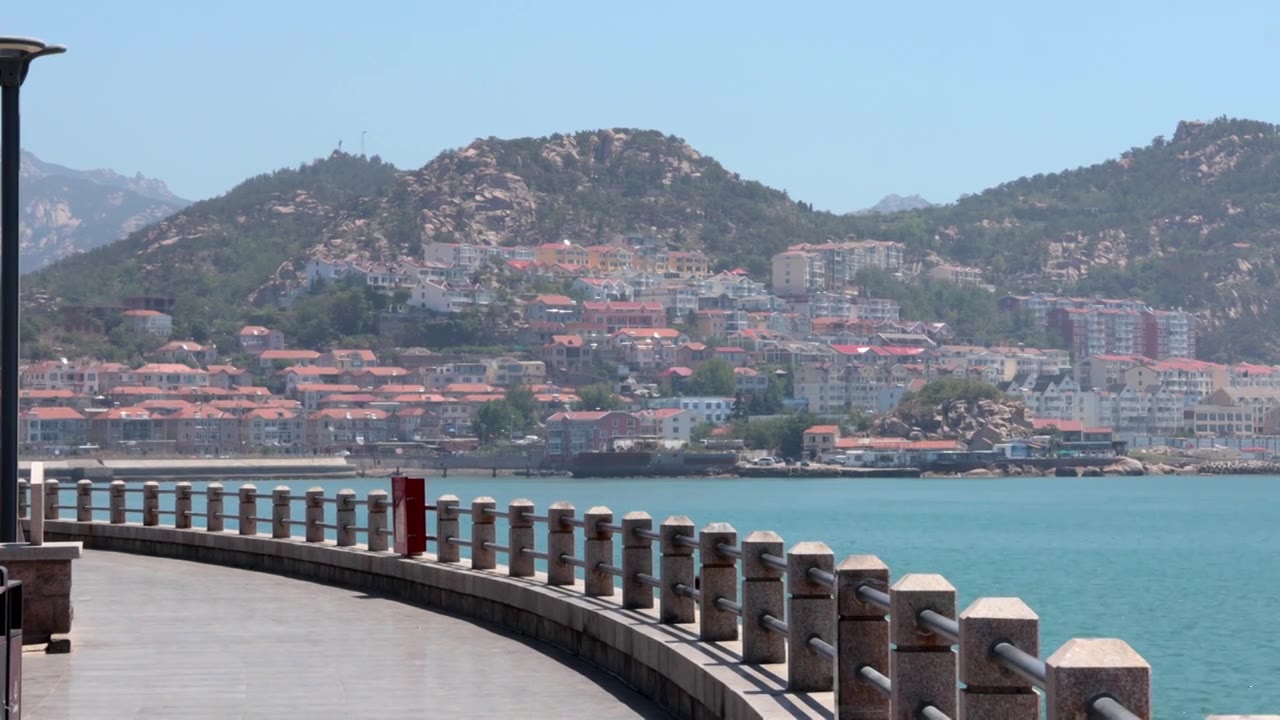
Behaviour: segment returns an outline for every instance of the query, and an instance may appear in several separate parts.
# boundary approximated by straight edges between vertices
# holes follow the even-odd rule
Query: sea
[[[818,540],[829,544],[838,560],[849,554],[877,554],[896,577],[909,573],[941,573],[959,590],[959,610],[982,596],[1018,596],[1040,615],[1042,658],[1073,637],[1117,637],[1130,643],[1151,665],[1157,718],[1203,718],[1208,714],[1280,713],[1280,476],[1170,476],[1125,478],[873,479],[595,479],[450,476],[427,478],[427,497],[456,494],[465,506],[476,496],[491,496],[502,510],[511,499],[528,498],[541,514],[552,501],[569,501],[581,512],[595,505],[608,506],[617,518],[634,509],[649,512],[657,523],[669,515],[686,515],[697,525],[728,521],[742,537],[755,530],[774,530],[789,543]],[[361,499],[373,488],[390,488],[386,478],[257,483],[260,493],[285,483],[298,495],[314,484],[331,496],[338,488],[353,488]],[[227,482],[226,514],[235,515],[234,483]],[[269,516],[269,500],[262,500],[259,515]],[[505,544],[505,527],[498,527],[498,541]]]

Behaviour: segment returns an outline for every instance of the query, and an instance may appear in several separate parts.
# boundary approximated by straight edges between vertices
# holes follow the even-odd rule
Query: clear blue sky
[[[358,150],[361,130],[368,130],[366,150],[407,169],[482,136],[514,137],[618,126],[654,128],[683,137],[733,170],[832,211],[858,210],[892,191],[944,201],[1020,176],[1098,162],[1174,129],[1179,119],[1210,119],[1221,114],[1280,122],[1280,94],[1274,92],[1280,5],[1269,3],[1006,3],[522,2],[377,1],[368,3],[221,0],[201,3],[125,0],[114,2],[12,0],[0,16],[0,33],[32,36],[70,46],[68,55],[40,61],[24,88],[24,145],[44,159],[78,168],[105,167],[157,177],[193,200],[219,194],[248,176],[328,154],[342,138],[345,149]]]

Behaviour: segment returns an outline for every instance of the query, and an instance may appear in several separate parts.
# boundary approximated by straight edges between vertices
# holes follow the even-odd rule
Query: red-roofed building
[[[134,371],[134,375],[137,379],[138,383],[146,387],[169,390],[183,390],[191,388],[207,388],[210,383],[209,373],[204,370],[177,363],[149,363]]]
[[[575,335],[554,335],[551,342],[543,347],[542,358],[548,369],[572,372],[580,372],[592,366],[592,361],[595,348],[591,345],[587,344],[582,337]]]
[[[333,452],[342,448],[351,448],[358,445],[389,441],[390,435],[389,412],[380,409],[364,408],[326,408],[311,413],[307,419],[307,442],[313,447],[322,449],[326,452]]]
[[[284,408],[255,408],[244,413],[240,418],[240,425],[242,440],[248,447],[276,447],[287,448],[302,445],[305,440],[305,418],[296,411]]]
[[[252,381],[251,374],[246,370],[242,370],[230,365],[220,365],[216,364],[206,366],[210,378],[209,386],[226,389]]]
[[[527,322],[534,323],[568,323],[579,322],[581,315],[581,308],[575,300],[565,295],[553,294],[545,294],[537,296],[525,304],[524,311],[524,317]]]
[[[592,302],[583,302],[582,324],[591,329],[611,334],[628,327],[651,328],[664,326],[666,321],[665,309],[660,303],[652,302],[618,301]]]
[[[217,348],[211,345],[206,346],[190,340],[183,341],[170,341],[154,351],[151,355],[157,362],[172,363],[180,363],[192,366],[206,365],[215,361],[218,355]]]
[[[308,410],[316,410],[329,395],[344,393],[355,393],[359,391],[359,387],[353,384],[325,383],[308,382],[295,385],[290,392],[292,396],[301,402],[302,407]]]
[[[678,408],[659,408],[635,413],[640,421],[639,435],[656,436],[668,441],[688,443],[695,420],[691,412]]]
[[[47,451],[53,448],[71,448],[85,444],[88,440],[88,422],[85,416],[70,407],[35,407],[19,413],[19,436],[21,444],[31,450]]]
[[[166,425],[162,417],[144,408],[133,406],[113,407],[105,412],[95,415],[89,422],[89,434],[90,442],[105,450],[114,450],[122,447],[141,448],[170,447],[173,443],[167,438]]]
[[[636,416],[630,413],[615,411],[565,411],[553,414],[546,421],[547,456],[554,461],[565,461],[582,452],[606,450],[614,439],[629,438],[637,436],[640,424]]]
[[[317,364],[335,367],[344,371],[356,370],[375,367],[379,365],[378,357],[371,349],[334,349],[321,354],[317,360]]]
[[[235,414],[207,405],[192,405],[165,416],[168,438],[174,441],[174,449],[180,453],[203,454],[222,454],[242,451],[239,419]]]
[[[737,368],[741,368],[746,366],[749,361],[749,356],[746,350],[738,347],[717,347],[712,350],[714,359],[722,360]]]
[[[266,368],[296,366],[314,366],[318,364],[320,353],[312,350],[298,350],[277,349],[273,350],[265,350],[256,357],[259,368]]]
[[[292,395],[299,384],[337,384],[342,373],[337,368],[329,367],[303,366],[292,366],[280,372],[286,379],[286,393]],[[343,384],[354,384],[349,381]]]
[[[136,332],[144,333],[165,338],[169,337],[172,332],[172,316],[155,310],[139,309],[132,310],[126,310],[123,314],[124,325]]]
[[[840,437],[840,428],[836,425],[815,425],[805,430],[803,434],[803,446],[806,456],[810,459],[815,459],[836,449],[836,444]]]
[[[237,335],[240,351],[246,354],[256,356],[267,350],[281,350],[285,348],[285,338],[283,332],[261,326],[247,325],[240,330]]]
[[[24,389],[19,391],[19,404],[21,408],[40,407],[70,407],[84,404],[87,399],[68,389]]]

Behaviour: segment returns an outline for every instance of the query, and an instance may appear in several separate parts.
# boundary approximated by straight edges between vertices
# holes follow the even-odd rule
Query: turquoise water
[[[516,496],[534,500],[540,514],[551,501],[568,500],[581,512],[593,505],[607,505],[619,519],[628,510],[646,510],[658,521],[671,514],[687,515],[699,526],[711,521],[729,521],[743,537],[752,530],[773,529],[789,543],[822,539],[839,557],[855,552],[880,555],[896,577],[909,572],[943,573],[960,591],[960,609],[979,596],[1021,596],[1042,618],[1042,658],[1071,637],[1120,637],[1152,664],[1156,707],[1160,718],[1203,718],[1207,713],[1280,713],[1280,634],[1273,620],[1280,609],[1280,528],[1274,515],[1280,507],[1280,478],[1246,477],[1054,478],[913,480],[765,479],[580,480],[560,478],[429,477],[428,498],[451,492],[467,503],[478,494],[495,497],[501,510]],[[360,493],[390,484],[385,478],[322,482],[330,494],[339,487],[351,487]],[[307,482],[288,482],[300,495]],[[235,514],[234,500],[229,496],[225,511]],[[499,527],[498,541],[505,544],[505,528]],[[265,499],[258,514],[270,516]],[[130,508],[141,501],[131,494]]]

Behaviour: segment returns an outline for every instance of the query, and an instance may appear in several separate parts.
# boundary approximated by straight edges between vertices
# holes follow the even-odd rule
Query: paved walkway
[[[612,677],[544,644],[528,641],[463,620],[358,592],[264,574],[189,562],[87,550],[74,567],[73,589],[75,613],[71,655],[24,654],[23,714],[30,720],[141,718],[476,718],[666,718],[663,712]]]

